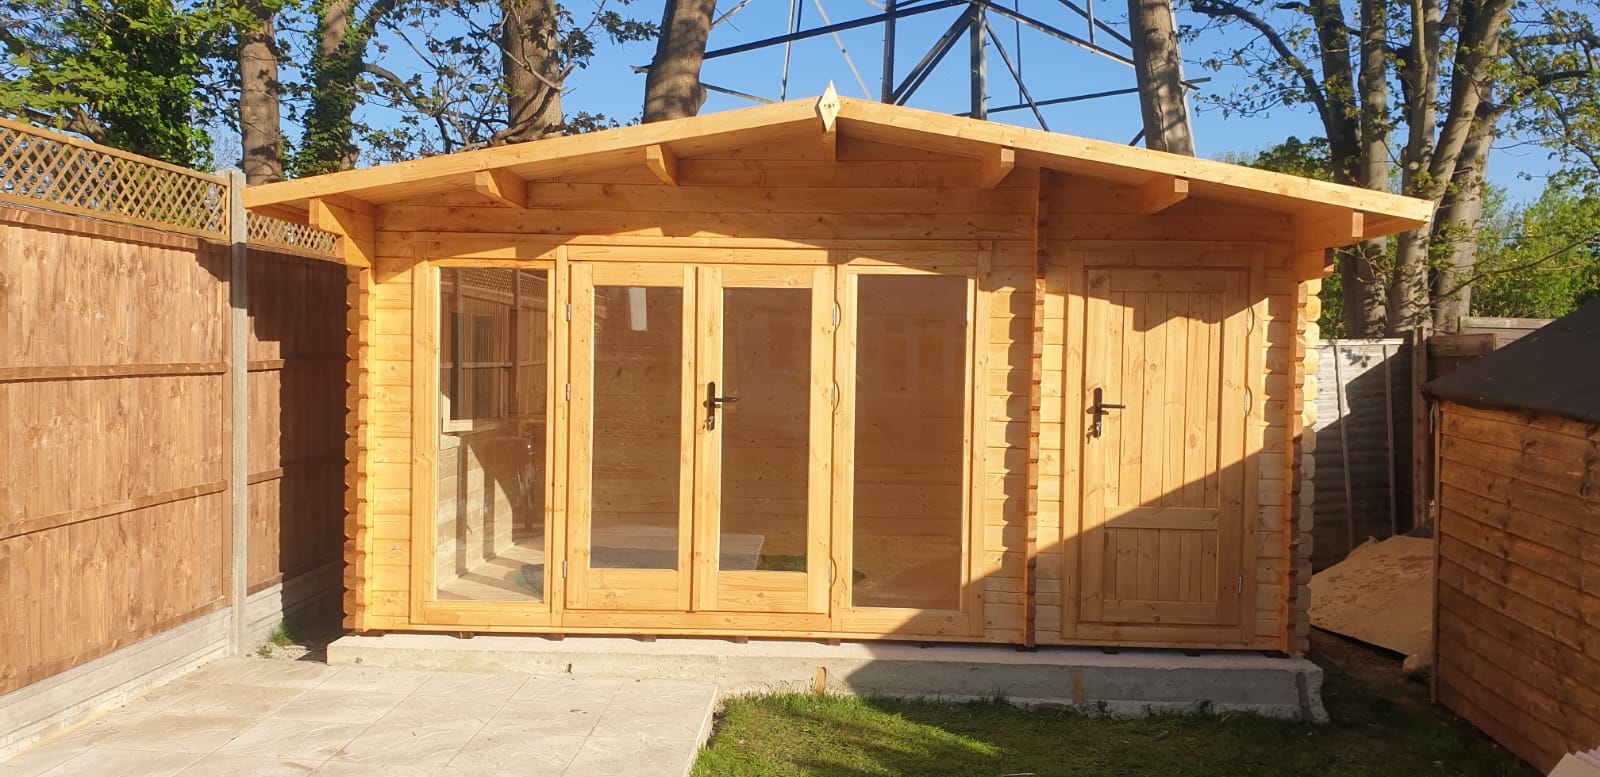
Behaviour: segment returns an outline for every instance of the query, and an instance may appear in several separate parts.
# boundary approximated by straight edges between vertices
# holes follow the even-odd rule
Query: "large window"
[[[447,269],[441,271],[439,349],[439,429],[435,561],[436,595],[439,600],[544,600],[548,464],[547,384],[550,365],[549,273],[545,270]]]
[[[854,606],[959,609],[963,542],[965,390],[969,330],[967,323],[968,280],[960,277],[909,275],[863,275],[858,279],[853,529]]]

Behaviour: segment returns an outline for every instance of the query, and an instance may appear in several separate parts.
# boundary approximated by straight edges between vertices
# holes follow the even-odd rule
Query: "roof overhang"
[[[475,191],[489,201],[511,206],[525,205],[525,184],[581,172],[643,164],[665,183],[675,183],[677,159],[814,132],[829,150],[839,135],[925,149],[981,161],[978,185],[993,185],[1014,166],[1038,167],[1139,188],[1142,212],[1155,213],[1186,197],[1203,198],[1285,213],[1295,220],[1295,251],[1315,252],[1426,225],[1434,207],[1429,201],[1164,152],[837,96],[831,88],[822,97],[584,134],[464,152],[249,187],[242,194],[247,209],[352,236],[371,229],[375,205],[420,201],[447,192]]]

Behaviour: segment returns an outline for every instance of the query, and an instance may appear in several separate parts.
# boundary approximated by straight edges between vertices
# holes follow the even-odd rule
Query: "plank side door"
[[[1247,271],[1090,267],[1085,268],[1083,429],[1082,452],[1083,502],[1078,530],[1079,621],[1130,626],[1229,626],[1239,623],[1242,576],[1246,411]],[[1093,432],[1095,391],[1106,405],[1125,404],[1125,408],[1103,410],[1100,433]]]

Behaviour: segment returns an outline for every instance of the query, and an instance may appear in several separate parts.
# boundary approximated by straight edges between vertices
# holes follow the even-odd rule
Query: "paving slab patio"
[[[0,777],[367,777],[469,777],[686,775],[710,731],[716,688],[695,683],[423,671],[355,666],[335,667],[318,662],[236,658],[211,663],[86,725],[0,763]]]

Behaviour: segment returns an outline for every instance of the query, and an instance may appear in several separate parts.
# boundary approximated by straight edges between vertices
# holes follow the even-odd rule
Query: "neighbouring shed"
[[[338,232],[351,268],[346,623],[356,630],[713,635],[1304,650],[1309,540],[1299,445],[1315,395],[1317,294],[1330,247],[1426,223],[1427,202],[1197,159],[839,97],[822,98],[413,161],[249,188],[247,206]]]
[[[1566,753],[1600,744],[1600,304],[1600,300],[1425,385],[1437,402],[1436,444],[1437,570],[1435,692],[1439,700],[1541,770],[1549,770]]]

